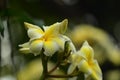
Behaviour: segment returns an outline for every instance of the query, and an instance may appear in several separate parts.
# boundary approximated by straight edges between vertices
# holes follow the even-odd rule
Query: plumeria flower
[[[96,44],[91,46],[93,47],[96,54],[95,57],[100,64],[103,64],[107,59],[117,66],[119,66],[120,64],[120,48],[113,42],[113,38],[105,31],[101,29],[94,26],[93,26],[86,24],[81,24],[83,25],[78,25],[73,27],[75,28],[67,32],[71,32],[69,33],[68,34],[68,35],[71,39],[75,45],[77,47],[81,45],[84,40],[88,40],[88,42],[92,42],[92,44]],[[106,51],[106,53],[103,52]],[[96,35],[97,32],[97,37]],[[102,58],[99,58],[100,57]]]
[[[83,44],[83,45],[80,50],[70,56],[70,60],[71,64],[68,70],[68,74],[71,74],[76,68],[80,69],[78,70],[82,72],[85,73],[85,78],[87,79],[88,78],[92,78],[92,80],[102,80],[102,73],[97,61],[94,59],[94,52],[92,48],[88,43],[86,40]]]
[[[61,22],[59,24],[58,22],[52,25],[48,26],[43,26],[43,29],[42,29],[39,27],[35,25],[25,22],[25,27],[26,25],[28,35],[30,39],[29,42],[25,43],[21,45],[18,46],[23,47],[19,50],[25,53],[33,53],[35,55],[39,55],[42,49],[44,49],[44,54],[47,56],[52,56],[55,52],[60,50],[64,50],[64,45],[65,41],[70,41],[70,40],[67,36],[63,35],[65,32],[67,28],[68,20],[66,19]]]

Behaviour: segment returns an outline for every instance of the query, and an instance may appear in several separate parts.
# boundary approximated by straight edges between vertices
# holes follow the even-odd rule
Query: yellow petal
[[[88,43],[89,42],[85,41],[82,46],[80,50],[81,56],[83,56],[83,57],[87,59],[85,60],[92,60],[94,56],[94,52],[92,48]]]
[[[79,54],[73,53],[75,54],[71,54],[69,58],[69,60],[71,63],[71,64],[68,69],[68,74],[71,74],[75,69],[81,61],[83,59]]]
[[[54,24],[50,26],[45,29],[45,36],[46,38],[51,37],[53,37],[59,35],[59,27],[56,25]],[[57,23],[55,24],[60,24],[58,23]]]
[[[91,68],[87,62],[86,63],[86,59],[85,61],[84,59],[80,61],[78,65],[79,70],[87,74],[91,74],[92,72]]]
[[[72,63],[78,65],[81,61],[82,59],[83,61],[83,57],[78,54],[71,54],[71,56],[72,60],[71,58]]]
[[[97,62],[95,60],[94,62],[90,64],[84,60],[82,60],[78,65],[79,70],[85,73],[87,79],[87,77],[90,77],[94,80],[102,80],[102,73],[99,67]]]
[[[49,28],[45,29],[45,33],[46,31],[45,36],[47,36],[45,37],[52,36],[65,33],[65,32],[67,28],[68,20],[66,19],[61,22],[59,24],[58,22],[54,24],[49,26]]]
[[[91,62],[91,66],[90,64],[92,70],[92,74],[91,75],[94,79],[98,80],[102,80],[102,72],[99,66],[97,61],[95,59],[92,64]]]
[[[44,54],[47,56],[52,56],[55,52],[59,50],[59,47],[57,43],[53,41],[45,41],[44,44],[44,50],[45,50]]]
[[[60,27],[59,32],[60,34],[64,34],[66,32],[68,24],[68,20],[66,19],[65,19],[60,23]]]
[[[35,25],[25,22],[24,21],[25,28],[26,26],[29,30],[29,28],[41,29],[42,30],[41,28]]]
[[[30,44],[30,49],[31,51],[35,56],[40,54],[41,50],[43,46],[43,41],[41,40],[33,40]]]

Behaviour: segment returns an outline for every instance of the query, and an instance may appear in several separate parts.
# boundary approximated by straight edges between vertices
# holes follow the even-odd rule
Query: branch
[[[70,74],[66,75],[47,75],[47,77],[52,78],[69,78],[74,77],[79,75],[77,74]]]
[[[60,64],[60,62],[59,62],[55,65],[57,66],[53,66],[55,67],[51,69],[48,73],[49,74],[56,70],[57,68]]]

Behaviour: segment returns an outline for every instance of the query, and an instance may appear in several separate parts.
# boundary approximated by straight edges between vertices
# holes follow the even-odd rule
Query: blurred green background
[[[69,36],[71,36],[73,28],[77,28],[77,25],[85,24],[86,25],[91,25],[98,29],[104,30],[103,34],[107,35],[108,39],[110,39],[110,43],[112,43],[112,45],[108,45],[108,46],[112,46],[112,49],[108,50],[108,52],[107,53],[106,46],[100,46],[103,44],[98,42],[96,38],[92,39],[94,37],[90,37],[90,38],[91,39],[85,38],[86,39],[93,45],[95,49],[98,48],[97,50],[99,50],[101,55],[96,57],[99,58],[103,58],[103,62],[99,64],[101,68],[103,73],[103,79],[106,80],[120,80],[120,59],[117,59],[118,64],[114,63],[114,57],[110,56],[110,61],[105,55],[105,54],[117,49],[115,48],[117,45],[118,51],[116,51],[119,58],[120,56],[119,48],[120,38],[120,1],[118,0],[99,0],[101,1],[95,0],[0,0],[0,34],[1,32],[0,39],[0,80],[17,80],[16,76],[20,75],[23,73],[19,74],[19,72],[25,67],[32,61],[33,61],[39,58],[39,56],[34,56],[31,54],[28,55],[20,53],[18,50],[19,49],[18,45],[28,41],[29,39],[27,36],[26,30],[24,26],[24,22],[29,22],[38,25],[42,28],[43,25],[48,26],[56,22],[59,22],[66,18],[69,20],[68,31],[66,34]],[[95,32],[94,34],[93,32],[93,36],[99,36],[100,38],[107,39]],[[79,38],[83,38],[80,35]],[[86,34],[90,34],[88,33],[86,32]],[[80,45],[83,43],[79,43]],[[90,30],[92,29],[87,29]]]

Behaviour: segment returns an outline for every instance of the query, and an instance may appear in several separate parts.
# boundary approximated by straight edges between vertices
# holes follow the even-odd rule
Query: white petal
[[[21,44],[18,46],[21,47],[29,48],[29,42],[25,42],[27,43]]]
[[[62,51],[63,49],[64,51],[64,47],[65,41],[63,37],[59,36],[59,37],[52,38],[51,40],[56,42]]]
[[[45,32],[51,27],[47,26],[43,26],[43,28],[45,31]]]
[[[27,33],[28,31],[28,35],[32,41],[34,39],[41,38],[44,34],[44,32],[38,29],[33,29],[32,28],[28,29]]]
[[[31,52],[36,56],[37,55],[39,55],[43,46],[43,41],[41,40],[35,40],[31,42],[30,47]]]
[[[67,73],[67,74],[71,74],[75,69],[76,67],[77,66],[72,63],[69,67]]]
[[[29,48],[21,48],[18,50],[22,53],[26,53],[24,54],[31,53]]]
[[[70,38],[66,36],[62,35],[62,36],[65,40],[66,41],[70,41],[70,48],[75,54],[76,50],[76,49]]]
[[[26,43],[19,45],[19,47],[23,47],[18,50],[22,53],[30,53],[29,44],[29,42],[26,42]]]
[[[66,41],[67,41],[71,42],[69,43],[70,47],[69,45],[70,50],[73,50],[71,51],[75,53],[76,52],[76,48],[75,47],[70,39],[71,38],[67,38],[69,37],[63,35],[59,35],[59,36],[53,39],[53,40],[57,42],[62,50],[64,50],[64,45]]]
[[[44,44],[44,50],[45,50],[44,54],[47,56],[52,56],[55,52],[59,50],[59,47],[57,43],[52,41],[45,41]]]

